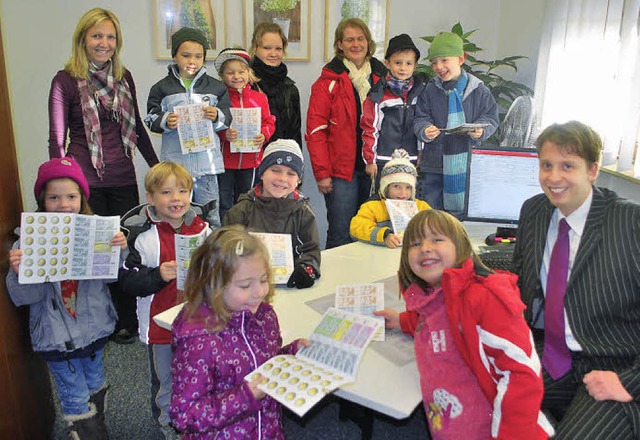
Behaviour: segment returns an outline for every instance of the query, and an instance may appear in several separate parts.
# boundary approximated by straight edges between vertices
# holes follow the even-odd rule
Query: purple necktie
[[[571,368],[571,354],[566,344],[565,333],[564,302],[569,264],[569,225],[563,217],[559,223],[557,240],[553,248],[550,260],[547,281],[544,319],[545,335],[542,364],[553,379],[556,380],[565,375]]]

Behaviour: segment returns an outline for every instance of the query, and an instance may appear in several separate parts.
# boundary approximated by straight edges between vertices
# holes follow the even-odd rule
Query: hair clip
[[[236,255],[241,256],[242,256],[244,251],[244,247],[243,240],[241,240],[237,243],[235,251]]]

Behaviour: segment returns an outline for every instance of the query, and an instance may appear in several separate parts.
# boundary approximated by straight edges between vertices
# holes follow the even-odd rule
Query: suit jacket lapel
[[[585,226],[571,271],[570,279],[568,281],[568,287],[572,281],[585,267],[586,263],[602,240],[602,227],[604,214],[608,203],[601,191],[593,186],[593,197],[591,206],[586,221]]]

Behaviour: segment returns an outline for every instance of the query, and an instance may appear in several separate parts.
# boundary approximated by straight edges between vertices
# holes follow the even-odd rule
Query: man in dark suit
[[[536,140],[540,164],[539,179],[544,193],[527,200],[521,210],[514,260],[515,271],[518,275],[522,298],[527,306],[525,316],[533,330],[543,365],[545,396],[542,406],[559,420],[556,438],[575,439],[640,439],[640,290],[640,206],[621,198],[612,191],[594,186],[602,144],[600,137],[590,127],[575,121],[551,125]],[[562,233],[567,250],[568,266],[558,282],[557,274],[561,265],[556,258],[556,240],[560,249]],[[563,296],[558,300],[555,292],[560,284]],[[553,331],[560,336],[552,340]]]

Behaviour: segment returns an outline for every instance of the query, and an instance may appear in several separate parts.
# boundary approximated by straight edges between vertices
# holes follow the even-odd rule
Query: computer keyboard
[[[494,246],[481,247],[479,255],[480,260],[489,268],[495,270],[499,270],[512,271],[513,266],[512,263],[513,259],[514,245],[498,245]]]

